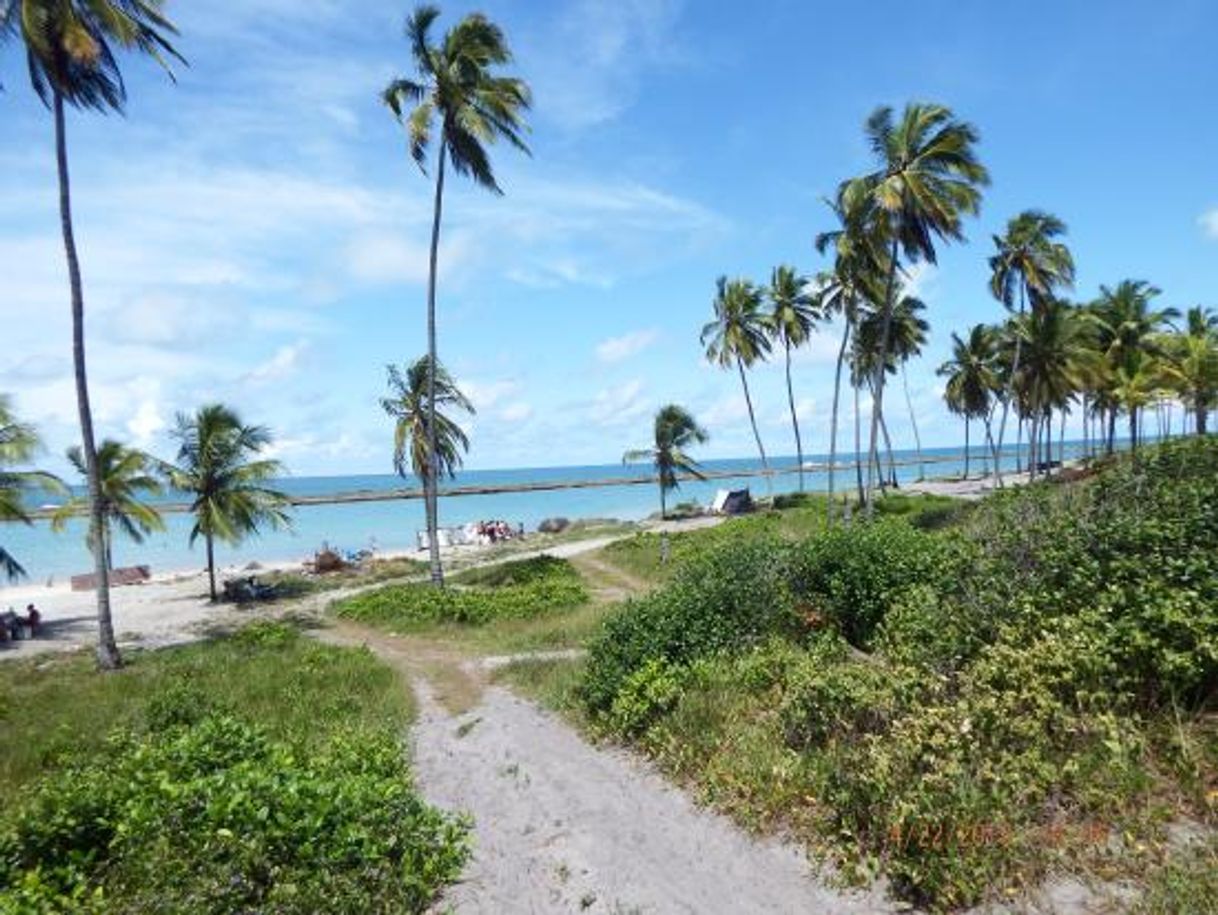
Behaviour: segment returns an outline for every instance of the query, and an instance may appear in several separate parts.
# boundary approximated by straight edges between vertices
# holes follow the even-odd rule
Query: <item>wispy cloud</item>
[[[589,127],[614,119],[636,100],[645,71],[672,61],[678,57],[676,26],[683,4],[678,0],[577,0],[566,5],[545,31],[525,39],[521,56],[535,85],[538,102],[538,115],[571,130]]]
[[[640,353],[655,343],[659,335],[657,329],[647,329],[631,332],[621,336],[609,338],[598,344],[596,348],[596,356],[599,361],[606,364],[612,364],[624,361]]]
[[[1208,238],[1218,240],[1218,206],[1207,211],[1199,218],[1198,222],[1202,230]]]
[[[598,425],[606,427],[614,427],[626,425],[647,414],[650,404],[644,393],[642,381],[635,379],[614,387],[603,389],[598,392],[589,410],[589,418]]]

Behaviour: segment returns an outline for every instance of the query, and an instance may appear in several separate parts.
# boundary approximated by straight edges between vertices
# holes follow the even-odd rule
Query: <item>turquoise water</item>
[[[353,551],[374,544],[383,550],[414,549],[417,531],[425,527],[422,500],[389,501],[302,506],[294,510],[291,530],[264,532],[235,548],[217,544],[217,561],[224,565],[256,559],[267,561],[304,560],[324,543]],[[531,531],[546,517],[641,519],[659,510],[655,485],[622,485],[595,488],[445,497],[439,501],[443,527],[498,518]],[[31,525],[0,524],[3,546],[25,566],[31,582],[55,580],[90,570],[92,561],[84,544],[84,522],[79,520],[57,535],[44,520]],[[155,573],[202,568],[205,562],[202,542],[189,546],[190,515],[175,513],[165,515],[166,531],[148,538],[142,546],[118,537],[113,546],[115,565],[148,564]],[[596,466],[474,471],[461,472],[453,486],[500,486],[541,481],[598,480],[637,477],[648,473],[645,466],[600,465]],[[289,477],[278,482],[278,487],[293,496],[315,496],[371,490],[379,492],[417,485],[388,474],[337,477]],[[669,499],[670,505],[689,500],[708,505],[718,489],[750,487],[755,496],[767,495],[765,479],[744,477],[685,482]],[[962,469],[961,449],[926,449],[926,457],[948,457],[954,460],[926,465],[928,477],[958,475]],[[760,468],[757,459],[711,460],[702,465],[710,471],[745,472]],[[773,478],[774,493],[797,491],[798,475],[790,472]],[[808,490],[827,489],[827,473],[805,472],[805,483]],[[898,467],[898,480],[908,482],[920,475],[917,464]],[[840,492],[852,484],[854,470],[837,471],[837,487]],[[795,468],[794,457],[771,458],[772,468]],[[973,453],[973,474],[981,470],[980,452]],[[913,460],[912,451],[895,452],[898,460]],[[826,462],[827,455],[808,455],[806,462]],[[165,499],[182,502],[181,496],[169,495]]]

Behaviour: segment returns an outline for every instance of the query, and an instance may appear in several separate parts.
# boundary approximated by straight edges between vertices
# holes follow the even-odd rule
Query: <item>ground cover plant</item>
[[[672,773],[753,827],[791,829],[839,866],[846,877],[885,873],[898,896],[943,910],[1016,891],[1058,868],[1126,878],[1159,864],[1168,894],[1188,865],[1171,866],[1167,825],[1180,819],[1214,827],[1218,813],[1218,742],[1213,721],[1218,666],[1218,442],[1175,442],[1119,461],[1089,480],[1006,491],[944,521],[915,526],[928,512],[880,511],[876,520],[793,540],[748,530],[738,541],[725,532],[676,561],[669,584],[608,618],[575,689],[548,690],[552,696],[576,697],[594,729],[640,745]],[[546,697],[545,670],[519,673],[532,692]]]
[[[230,638],[179,649],[135,654],[126,670],[100,678],[83,659],[9,664],[0,673],[9,701],[3,709],[7,739],[0,748],[0,773],[9,789],[0,822],[0,911],[200,912],[422,911],[442,886],[456,878],[467,856],[465,824],[424,804],[413,790],[400,736],[412,710],[394,673],[364,651],[321,646],[282,624],[262,623],[242,629]]]
[[[503,563],[483,569],[472,569],[453,577],[453,586],[440,590],[426,584],[391,585],[362,593],[336,602],[332,610],[338,616],[358,622],[409,631],[447,623],[478,626],[495,621],[527,619],[573,609],[587,602],[588,594],[578,573],[568,561],[551,557],[538,557]]]

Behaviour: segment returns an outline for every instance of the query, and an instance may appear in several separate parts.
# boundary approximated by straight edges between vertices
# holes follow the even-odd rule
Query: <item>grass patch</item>
[[[563,713],[577,720],[581,720],[583,706],[578,697],[578,687],[582,679],[586,662],[582,659],[546,659],[517,661],[499,668],[491,675],[494,682],[507,684],[515,690],[547,707]]]
[[[131,656],[127,669],[98,675],[83,658],[4,665],[0,675],[8,700],[4,706],[6,739],[0,746],[0,773],[9,789],[0,822],[0,910],[110,912],[327,911],[423,911],[443,885],[457,878],[467,856],[466,826],[423,803],[413,791],[400,737],[411,710],[398,678],[366,651],[321,646],[281,623],[257,623],[221,641]]]
[[[465,572],[472,580],[491,584],[458,585],[439,590],[427,584],[390,585],[337,601],[332,608],[334,614],[351,620],[401,631],[417,631],[447,624],[482,626],[492,622],[508,620],[526,620],[570,610],[587,602],[589,596],[577,571],[565,560],[544,557]]]

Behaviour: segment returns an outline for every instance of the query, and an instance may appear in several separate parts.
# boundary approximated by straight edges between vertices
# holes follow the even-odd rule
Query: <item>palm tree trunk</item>
[[[1067,417],[1067,412],[1064,408],[1061,413],[1061,417],[1059,435],[1059,460],[1063,468],[1066,460],[1064,448]]]
[[[209,584],[210,598],[213,603],[218,600],[218,596],[216,584],[214,549],[214,537],[210,531],[205,533],[206,556],[209,578]]]
[[[432,231],[430,248],[427,311],[427,327],[429,364],[427,384],[428,400],[426,435],[427,435],[429,472],[424,480],[431,581],[437,587],[444,587],[444,577],[438,538],[438,496],[439,462],[437,450],[435,379],[437,365],[436,294],[439,237],[441,224],[447,140],[442,130],[435,188]]]
[[[792,419],[797,451],[799,490],[802,494],[805,488],[804,477],[804,462],[801,437],[793,393],[791,374],[791,351],[790,342],[784,337],[786,361],[785,367],[789,404]]]
[[[965,416],[965,444],[964,477],[966,481],[969,477],[970,464],[969,466],[970,456],[969,450],[970,446],[970,437],[969,433],[970,427],[970,421],[967,413]]]
[[[1106,455],[1112,455],[1115,447],[1115,434],[1117,415],[1117,408],[1114,406],[1109,408],[1108,415],[1108,426],[1106,450]]]
[[[901,368],[902,379],[905,397],[910,416],[911,424],[914,436],[920,475],[919,480],[925,480],[926,474],[920,436],[910,394],[905,363],[903,362]]]
[[[834,513],[835,479],[835,467],[837,456],[837,436],[841,381],[845,355],[851,331],[851,322],[847,316],[836,363],[830,437],[830,445],[828,479],[828,513],[831,521]]]
[[[878,445],[879,425],[882,409],[885,370],[889,348],[889,339],[896,284],[898,241],[894,234],[890,254],[890,266],[881,325],[880,351],[873,388],[873,399],[868,454],[868,474],[866,494],[866,505],[868,517],[873,515],[873,501],[871,497],[874,486],[872,459],[878,459]]]
[[[896,466],[891,437],[885,419],[881,417],[880,424],[888,460],[889,472],[889,485],[895,489],[897,485],[896,476]],[[883,467],[877,454],[876,469],[880,477],[883,478]]]
[[[1006,395],[1003,399],[1003,409],[999,427],[998,439],[995,454],[1000,455],[1004,444],[1005,436],[1005,431],[1010,403],[1014,399],[1016,382],[1021,358],[1022,337],[1017,330],[1015,350],[1013,357],[1011,374]],[[1020,467],[1020,438],[1022,431],[1022,419],[1018,428],[1015,459],[1015,469],[1018,474]],[[1021,282],[1020,289],[1020,316],[1022,319],[1026,306],[1026,286]],[[997,486],[1001,487],[1002,483],[1001,470],[996,456],[994,472]]]
[[[1207,410],[1204,404],[1198,403],[1195,407],[1196,435],[1203,436],[1207,434]]]
[[[759,452],[767,484],[767,492],[772,492],[772,482],[769,472],[768,462],[756,422],[755,415],[742,360],[738,357],[736,361],[742,385],[752,429]]]
[[[70,282],[74,373],[83,453],[87,473],[91,521],[95,531],[102,531],[104,523],[102,499],[87,378],[84,327],[83,285],[73,229],[64,104],[63,95],[57,90],[53,90],[53,106],[58,174],[61,227]],[[110,604],[109,577],[103,537],[95,538],[94,563],[99,636],[96,654],[99,667],[108,670],[119,668],[123,662],[115,640]]]
[[[1138,419],[1136,407],[1131,407],[1129,411],[1129,425],[1131,450],[1136,453],[1138,446]]]
[[[1037,449],[1039,434],[1036,417],[1034,413],[1029,419],[1028,456],[1028,476],[1029,482],[1034,481],[1038,462]]]
[[[854,440],[855,458],[854,462],[856,471],[858,500],[861,507],[865,502],[865,493],[862,466],[861,434],[860,385],[852,384],[854,395]]]

